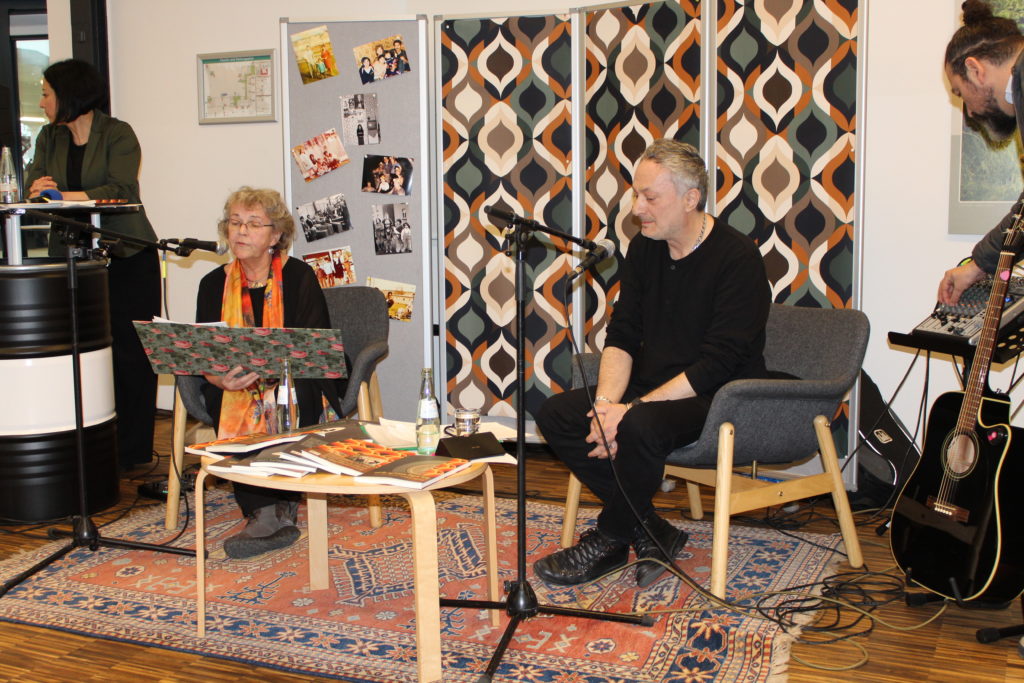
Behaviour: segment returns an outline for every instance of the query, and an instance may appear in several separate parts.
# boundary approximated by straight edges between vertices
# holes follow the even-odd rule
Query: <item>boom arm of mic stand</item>
[[[170,251],[182,256],[187,256],[192,252],[193,248],[178,246],[171,246],[167,240],[153,241],[97,227],[97,226],[60,215],[33,209],[23,209],[19,208],[13,210],[14,212],[39,219],[47,222],[60,224],[66,228],[76,230],[80,233],[98,234],[102,237],[145,248],[150,247],[165,251]],[[132,207],[117,206],[118,212],[122,212]],[[89,207],[83,207],[82,211],[90,211]]]

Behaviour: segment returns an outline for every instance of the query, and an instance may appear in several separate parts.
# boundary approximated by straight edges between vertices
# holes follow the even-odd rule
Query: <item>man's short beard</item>
[[[976,129],[981,128],[988,139],[994,142],[1002,142],[1010,138],[1017,130],[1017,121],[1015,116],[1007,114],[1000,109],[996,103],[994,97],[990,97],[984,111],[977,112],[968,117],[965,106],[964,115],[970,125]]]

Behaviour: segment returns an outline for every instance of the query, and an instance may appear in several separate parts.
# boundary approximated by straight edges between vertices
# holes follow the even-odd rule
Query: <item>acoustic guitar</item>
[[[1019,203],[1014,223],[1005,236],[976,351],[969,365],[964,391],[947,392],[936,399],[929,414],[922,457],[901,492],[893,510],[890,529],[891,551],[899,568],[906,574],[908,581],[941,596],[961,602],[976,600],[1001,604],[1016,598],[1024,589],[1024,509],[1020,504],[1024,494],[1024,432],[1010,425],[1010,398],[992,391],[988,384],[988,375],[1014,259],[1024,237],[1024,207]]]

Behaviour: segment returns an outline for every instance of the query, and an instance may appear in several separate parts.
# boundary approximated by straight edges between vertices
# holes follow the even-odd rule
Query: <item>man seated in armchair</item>
[[[735,379],[768,377],[763,354],[771,294],[762,258],[753,240],[705,212],[708,178],[704,160],[693,146],[666,138],[653,142],[643,154],[634,175],[632,213],[639,220],[640,232],[631,242],[622,266],[620,294],[612,315],[601,359],[593,410],[586,389],[571,390],[548,398],[537,416],[537,424],[553,451],[603,503],[596,527],[584,532],[576,545],[553,553],[535,562],[535,574],[550,584],[571,585],[587,582],[628,563],[630,546],[636,551],[638,586],[648,586],[666,570],[662,564],[650,560],[672,561],[659,550],[658,543],[674,557],[683,549],[688,536],[656,513],[652,500],[662,480],[666,456],[673,450],[698,439],[716,389]]]

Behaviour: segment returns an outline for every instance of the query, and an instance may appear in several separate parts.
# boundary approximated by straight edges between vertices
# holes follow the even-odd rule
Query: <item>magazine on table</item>
[[[207,465],[208,469],[213,472],[238,472],[253,476],[269,476],[275,474],[285,476],[299,477],[318,471],[315,466],[309,465],[283,459],[283,448],[300,444],[310,447],[327,442],[328,437],[318,434],[307,434],[298,441],[294,441],[290,443],[273,445],[256,452],[237,457],[225,458],[215,464]]]
[[[298,477],[318,471],[355,477],[360,481],[416,488],[423,488],[472,464],[468,460],[434,455],[419,455],[413,451],[392,449],[369,441],[354,439],[339,441],[327,441],[324,437],[314,436],[295,443],[269,448],[265,452],[230,463],[207,466],[211,471],[240,472],[257,476],[267,476],[267,473]]]
[[[227,438],[186,446],[185,450],[192,454],[204,456],[232,456],[262,451],[266,448],[299,441],[309,436],[331,437],[331,441],[350,438],[361,439],[369,439],[361,424],[354,420],[345,419],[316,425],[282,433],[270,434],[263,432]]]

